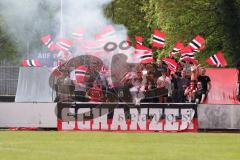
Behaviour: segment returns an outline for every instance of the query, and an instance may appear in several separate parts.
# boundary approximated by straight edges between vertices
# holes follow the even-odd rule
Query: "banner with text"
[[[170,104],[148,103],[143,103],[139,106],[134,106],[134,104],[122,103],[83,103],[58,103],[57,108],[58,123],[57,125],[59,131],[70,131],[74,130],[79,131],[134,131],[171,132],[193,132],[197,131],[198,127],[197,120],[197,104]]]

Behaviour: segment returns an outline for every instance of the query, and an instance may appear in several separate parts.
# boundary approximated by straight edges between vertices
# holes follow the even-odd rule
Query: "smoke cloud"
[[[33,52],[37,50],[41,50],[41,44],[40,40],[41,36],[48,34],[52,34],[56,38],[60,38],[61,29],[60,29],[62,25],[62,33],[63,37],[68,38],[72,34],[73,30],[80,26],[86,28],[87,37],[94,38],[94,35],[99,32],[100,29],[108,24],[112,24],[117,31],[116,33],[121,40],[125,40],[127,31],[123,26],[119,25],[113,25],[111,21],[107,19],[104,15],[104,7],[113,0],[62,0],[62,8],[61,5],[61,0],[0,0],[0,16],[3,20],[2,26],[5,30],[10,36],[12,40],[17,46],[20,53],[25,52],[30,48],[30,52]]]

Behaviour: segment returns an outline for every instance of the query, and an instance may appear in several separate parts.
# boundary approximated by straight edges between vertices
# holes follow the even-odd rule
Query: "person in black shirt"
[[[198,76],[198,82],[199,80],[202,84],[203,91],[204,90],[206,93],[207,95],[209,91],[210,91],[211,87],[211,80],[209,76],[205,75],[206,74],[206,70],[207,69],[203,68],[200,76]]]
[[[203,103],[206,97],[206,91],[204,90],[202,86],[202,82],[200,81],[198,81],[197,84],[197,89],[195,93],[195,97],[196,103],[199,103],[197,104],[201,103],[200,104]]]
[[[163,75],[160,73],[164,72],[167,72],[168,74],[169,71],[166,64],[161,60],[158,60],[156,66],[155,65],[155,70],[153,74],[154,74],[154,78],[156,79],[161,76]]]
[[[173,98],[174,102],[179,103],[183,103],[187,100],[185,100],[184,92],[187,87],[189,83],[190,82],[188,78],[186,78],[186,71],[184,70],[181,71],[181,76],[179,76],[175,73],[172,74],[172,82],[174,82],[175,95],[173,95]]]

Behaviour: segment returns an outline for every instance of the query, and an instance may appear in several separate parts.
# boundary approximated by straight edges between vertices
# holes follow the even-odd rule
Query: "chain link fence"
[[[13,64],[6,60],[2,60],[1,62],[0,60],[0,96],[15,96],[16,94],[17,85],[19,72],[19,66]]]

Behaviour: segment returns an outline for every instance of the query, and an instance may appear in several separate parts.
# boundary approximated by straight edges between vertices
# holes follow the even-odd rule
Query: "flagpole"
[[[30,51],[29,46],[30,48],[29,41],[28,39],[27,44],[27,57],[29,60],[30,56]]]
[[[63,37],[63,2],[64,1],[60,0],[60,6],[61,4],[60,9],[60,37]]]

